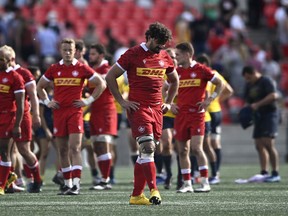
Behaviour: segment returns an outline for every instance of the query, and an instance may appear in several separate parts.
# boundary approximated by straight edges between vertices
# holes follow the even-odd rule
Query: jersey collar
[[[16,70],[20,68],[21,66],[18,64],[16,64],[13,68],[13,70]]]
[[[77,63],[78,61],[75,57],[72,62],[72,66],[73,64],[75,66]],[[64,63],[63,59],[61,59],[59,63],[61,65],[65,64]]]
[[[197,63],[195,60],[193,60],[190,65],[191,68],[195,66]]]
[[[148,49],[145,42],[143,42],[139,45],[146,51],[150,50]]]
[[[11,67],[9,67],[5,70],[6,72],[7,73],[8,73],[13,70],[14,70],[13,67],[9,66]]]

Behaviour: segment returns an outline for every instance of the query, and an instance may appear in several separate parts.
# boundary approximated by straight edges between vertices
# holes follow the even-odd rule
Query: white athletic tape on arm
[[[50,100],[46,98],[44,101],[43,101],[46,106],[48,106],[48,105],[50,101]]]
[[[90,104],[95,101],[94,97],[92,96],[91,96],[87,98],[83,100],[83,101],[86,106]]]
[[[214,99],[219,95],[215,92],[213,92],[210,97]]]

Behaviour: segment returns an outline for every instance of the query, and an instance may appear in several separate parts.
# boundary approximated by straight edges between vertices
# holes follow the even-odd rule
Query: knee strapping
[[[154,140],[154,138],[152,134],[147,134],[149,135],[140,136],[142,137],[137,137],[136,140],[139,144],[140,146],[142,143],[149,142],[153,142]]]
[[[141,157],[141,159],[152,161],[154,161],[154,152],[150,154],[144,153],[142,153],[140,157]]]
[[[154,155],[155,147],[152,145],[150,145],[140,144],[140,148],[141,154],[152,154],[153,153]]]

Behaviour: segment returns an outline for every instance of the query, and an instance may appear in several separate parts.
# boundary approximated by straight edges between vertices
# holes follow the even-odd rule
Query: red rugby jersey
[[[15,97],[15,93],[24,92],[25,92],[24,81],[22,77],[10,67],[5,71],[0,71],[0,112],[15,112],[17,107],[16,106]]]
[[[117,63],[122,69],[127,71],[128,80],[129,84],[129,100],[138,102],[142,105],[152,105],[162,103],[162,91],[161,91],[165,74],[171,73],[174,69],[174,65],[172,60],[168,53],[164,50],[161,50],[158,54],[152,52],[147,49],[145,42],[139,45],[131,48],[126,51],[120,58]]]
[[[108,109],[116,109],[114,103],[114,98],[109,89],[110,88],[106,88],[97,100],[94,101],[91,105],[91,111],[95,110]],[[107,60],[103,60],[99,66],[99,67],[92,68],[104,78],[105,76],[108,72],[111,66],[109,64]],[[95,87],[94,85],[89,84],[89,92],[92,93]]]
[[[91,79],[95,73],[93,69],[87,65],[81,63],[74,58],[73,63],[67,66],[64,63],[62,59],[59,63],[53,64],[49,67],[42,77],[48,81],[53,81],[54,85],[54,100],[59,102],[60,107],[72,107],[73,101],[82,99],[82,92],[85,79]]]
[[[177,104],[180,110],[186,112],[197,112],[199,105],[195,105],[199,102],[204,101],[207,82],[211,80],[215,76],[211,69],[203,65],[193,61],[189,68],[178,67],[177,70],[179,77],[179,86],[177,100]]]
[[[25,87],[29,85],[33,82],[35,82],[35,79],[32,73],[27,69],[22,67],[18,64],[14,66],[13,70],[14,70],[20,75],[21,75],[24,81],[24,83]],[[24,107],[24,111],[26,112],[30,111],[30,106],[28,98],[27,91],[25,95]]]

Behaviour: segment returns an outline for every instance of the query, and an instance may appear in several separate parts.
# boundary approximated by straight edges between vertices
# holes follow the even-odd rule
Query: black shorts
[[[117,116],[117,130],[119,131],[122,121],[125,123],[125,127],[127,128],[131,128],[129,122],[127,118],[123,118],[123,114],[122,113],[118,113]]]
[[[46,134],[43,128],[41,127],[37,128],[34,132],[34,136],[37,138],[46,138]],[[53,136],[53,123],[50,123],[50,125],[47,121],[47,125],[49,129]]]
[[[257,112],[255,113],[254,120],[254,126],[253,137],[254,139],[257,138],[267,137],[274,138],[277,136],[278,132],[279,112],[277,111],[273,111],[275,112],[269,112],[264,114],[260,114]]]
[[[174,126],[174,118],[172,117],[163,116],[163,125],[162,130],[170,128],[172,128],[173,130]]]
[[[89,121],[83,121],[84,129],[84,135],[86,139],[90,139],[90,125]]]
[[[221,132],[221,128],[222,116],[222,112],[220,111],[218,112],[210,112],[211,120],[211,133],[214,134],[220,134]]]
[[[206,121],[205,124],[205,135],[206,135],[210,134],[211,130],[211,121]]]

